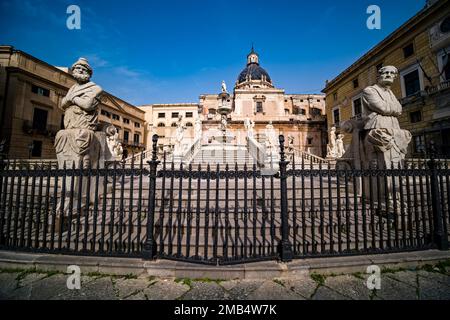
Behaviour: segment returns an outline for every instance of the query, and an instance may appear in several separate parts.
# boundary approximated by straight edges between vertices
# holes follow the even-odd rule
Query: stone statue
[[[407,148],[412,136],[409,131],[401,129],[399,123],[398,118],[402,112],[402,107],[390,88],[398,74],[397,68],[391,66],[387,66],[380,69],[378,83],[364,89],[362,99],[363,111],[362,115],[363,119],[363,127],[364,143],[362,153],[362,158],[363,162],[368,163],[372,166],[378,168],[390,168],[392,164],[397,166],[402,164],[407,152]]]
[[[340,158],[344,155],[345,151],[343,140],[344,136],[343,134],[338,134],[338,139],[337,137],[335,148],[336,152],[335,154],[336,158]]]
[[[247,135],[247,137],[253,138],[254,134],[254,129],[255,123],[254,121],[249,119],[250,118],[245,118],[244,123],[244,127],[246,131]]]
[[[106,131],[107,143],[108,147],[113,159],[117,161],[118,161],[122,160],[123,154],[123,149],[121,144],[119,140],[119,135],[117,129],[112,125],[111,125],[107,127]]]
[[[336,127],[332,126],[334,127],[331,127],[329,135],[329,142],[327,148],[327,158],[336,158]]]
[[[266,145],[269,154],[275,153],[279,153],[278,152],[277,148],[279,144],[277,135],[271,121],[270,121],[265,130],[266,141]]]
[[[60,130],[55,137],[55,146],[59,166],[62,167],[65,163],[67,168],[71,168],[74,163],[77,167],[81,162],[84,167],[89,165],[96,166],[99,159],[102,141],[99,141],[95,134],[95,130],[97,130],[98,116],[97,106],[100,101],[99,99],[102,93],[102,88],[90,81],[93,71],[87,60],[81,57],[71,68],[72,73],[77,82],[69,90],[67,94],[62,100],[60,107],[64,113],[64,130]]]
[[[178,155],[182,154],[183,151],[182,147],[182,143],[184,136],[184,132],[185,128],[182,123],[182,115],[179,115],[177,123],[177,127],[175,135],[175,141],[174,150],[174,154]]]
[[[195,139],[203,137],[202,136],[202,122],[200,118],[197,118],[195,121]]]
[[[225,81],[223,79],[221,87],[222,90],[222,93],[227,93],[227,89]]]
[[[105,131],[98,131],[98,105],[103,91],[101,87],[90,81],[93,71],[87,60],[83,58],[79,58],[71,67],[71,72],[77,83],[71,87],[59,106],[64,111],[64,129],[59,131],[56,135],[55,140],[55,146],[58,163],[59,168],[86,168],[90,167],[94,169],[104,167],[105,160],[110,160]],[[63,211],[65,216],[68,216],[70,212],[69,199],[73,199],[73,201],[80,201],[82,210],[81,215],[85,214],[85,208],[87,192],[87,183],[88,179],[82,179],[75,176],[73,190],[66,189]],[[97,196],[92,188],[90,190],[90,198],[91,202]],[[58,203],[57,211],[61,210],[62,203]],[[56,218],[55,225],[59,227],[59,218]],[[61,179],[66,179],[65,184],[68,185],[68,176]],[[72,215],[73,220],[77,215]],[[81,193],[79,193],[79,187],[81,187]]]

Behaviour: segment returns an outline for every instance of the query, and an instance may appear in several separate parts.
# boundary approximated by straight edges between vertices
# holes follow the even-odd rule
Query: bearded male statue
[[[362,98],[363,112],[362,116],[364,124],[363,130],[365,138],[364,139],[362,161],[374,168],[382,169],[389,168],[393,165],[396,167],[403,164],[407,151],[407,148],[412,136],[409,131],[401,129],[399,123],[398,118],[402,112],[402,106],[391,90],[391,87],[398,74],[398,69],[390,65],[379,69],[379,74],[378,83],[364,89]]]
[[[64,125],[65,129],[58,132],[55,139],[55,145],[58,162],[60,169],[65,163],[67,168],[71,168],[74,163],[77,168],[81,162],[83,167],[91,166],[96,167],[99,159],[102,146],[101,139],[96,138],[95,131],[97,130],[98,116],[98,112],[97,107],[100,101],[100,97],[103,91],[101,87],[90,81],[93,71],[87,60],[82,57],[71,66],[72,75],[76,79],[77,83],[72,86],[65,97],[62,100],[60,107],[64,113]]]

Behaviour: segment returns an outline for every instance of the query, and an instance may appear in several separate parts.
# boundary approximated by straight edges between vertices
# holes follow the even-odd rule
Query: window
[[[338,96],[337,92],[334,92],[333,95],[333,99],[335,102],[336,100],[337,102]]]
[[[129,141],[129,132],[128,131],[124,131],[124,135],[123,138],[124,136],[124,141],[127,142]]]
[[[50,93],[51,92],[47,89],[34,85],[32,85],[32,92],[41,96],[49,97]]]
[[[111,114],[108,112],[104,110],[101,110],[101,115],[103,115],[109,118],[111,117]]]
[[[126,118],[123,118],[123,122],[126,124],[129,124],[130,122],[130,120]]]
[[[216,109],[209,109],[209,114],[215,115],[216,113]]]
[[[361,114],[362,112],[362,99],[361,97],[357,97],[357,98],[353,100],[353,116],[357,116]]]
[[[138,134],[134,134],[134,137],[133,142],[137,144],[140,143],[140,135]]]
[[[263,103],[261,101],[257,101],[256,104],[256,112],[258,113],[262,113],[263,111]]]
[[[403,50],[404,57],[405,59],[413,55],[414,53],[414,47],[413,43],[410,43],[410,44],[404,47]]]
[[[334,124],[339,124],[340,122],[340,112],[339,108],[337,108],[333,110],[333,118]]]
[[[171,114],[172,118],[178,118],[179,117],[179,113],[177,112],[172,112],[172,116]]]
[[[186,127],[193,127],[193,124],[189,122],[187,122],[186,125]]]
[[[422,121],[422,117],[420,109],[419,111],[410,112],[410,122],[412,123],[416,123]]]
[[[450,81],[450,53],[447,54],[447,55],[443,57],[443,74],[444,78],[446,81]]]
[[[312,145],[313,142],[313,138],[311,137],[307,137],[307,145]]]
[[[34,108],[33,118],[33,122],[32,126],[34,130],[35,129],[42,131],[46,130],[47,125],[48,111],[43,109],[38,108]]]
[[[420,80],[419,75],[419,70],[417,69],[415,70],[410,72],[404,75],[403,76],[403,80],[405,93],[405,97],[413,95],[421,90]]]
[[[175,122],[171,124],[171,127],[177,127],[177,123]]]
[[[186,112],[186,118],[192,118],[193,116],[193,112]]]
[[[285,113],[285,115],[289,115],[290,114],[289,109],[284,109]]]
[[[316,116],[318,116],[322,114],[322,111],[320,109],[316,108],[312,108],[311,111],[311,115]]]
[[[301,108],[299,111],[301,115],[306,115],[306,109]]]
[[[416,153],[423,153],[425,150],[424,136],[422,135],[418,135],[413,137],[414,144],[413,145],[415,154]]]
[[[317,102],[320,103],[321,102],[320,99],[317,99]]]
[[[158,123],[157,127],[165,127],[165,124],[163,123]]]
[[[444,49],[438,54],[438,65],[441,76],[441,81],[449,81],[450,79],[450,47],[448,47]]]
[[[158,118],[165,118],[165,113],[158,113]]]
[[[302,103],[305,101],[302,99],[299,101]]]
[[[40,141],[34,140],[32,143],[31,156],[34,157],[41,157],[42,155],[42,141]]]
[[[120,116],[115,114],[112,114],[112,119],[114,120],[118,120],[119,121],[120,120]]]
[[[354,90],[355,89],[359,87],[359,81],[357,77],[356,79],[355,79],[352,81],[353,85]]]
[[[135,121],[134,125],[136,128],[140,128],[141,127],[140,123],[136,122]]]

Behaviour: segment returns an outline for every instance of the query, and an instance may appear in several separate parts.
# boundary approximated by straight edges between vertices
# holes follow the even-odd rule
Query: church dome
[[[240,84],[245,86],[250,85],[251,87],[253,82],[255,86],[260,85],[254,82],[261,82],[265,86],[272,87],[272,81],[267,71],[262,68],[259,64],[259,55],[254,51],[253,46],[251,52],[247,56],[247,65],[242,71],[239,75],[237,81],[237,86],[241,88]]]
[[[259,64],[255,63],[251,63],[247,65],[247,66],[240,74],[238,78],[238,83],[241,83],[247,81],[248,76],[251,80],[262,80],[263,76],[264,76],[266,81],[271,82],[271,79],[269,75]]]

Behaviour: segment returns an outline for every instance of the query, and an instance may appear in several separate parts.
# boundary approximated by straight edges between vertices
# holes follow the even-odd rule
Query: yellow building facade
[[[326,95],[326,109],[328,130],[333,126],[339,127],[342,122],[358,116],[361,112],[361,98],[363,89],[377,82],[378,70],[383,66],[392,65],[398,68],[399,74],[392,88],[393,92],[402,104],[403,112],[399,119],[401,127],[410,131],[414,135],[408,151],[409,156],[421,156],[431,140],[435,141],[439,153],[450,156],[450,14],[450,2],[446,0],[427,3],[426,7],[405,23],[334,79],[327,82],[323,91]],[[346,135],[344,142],[347,149],[351,141],[351,135]]]

